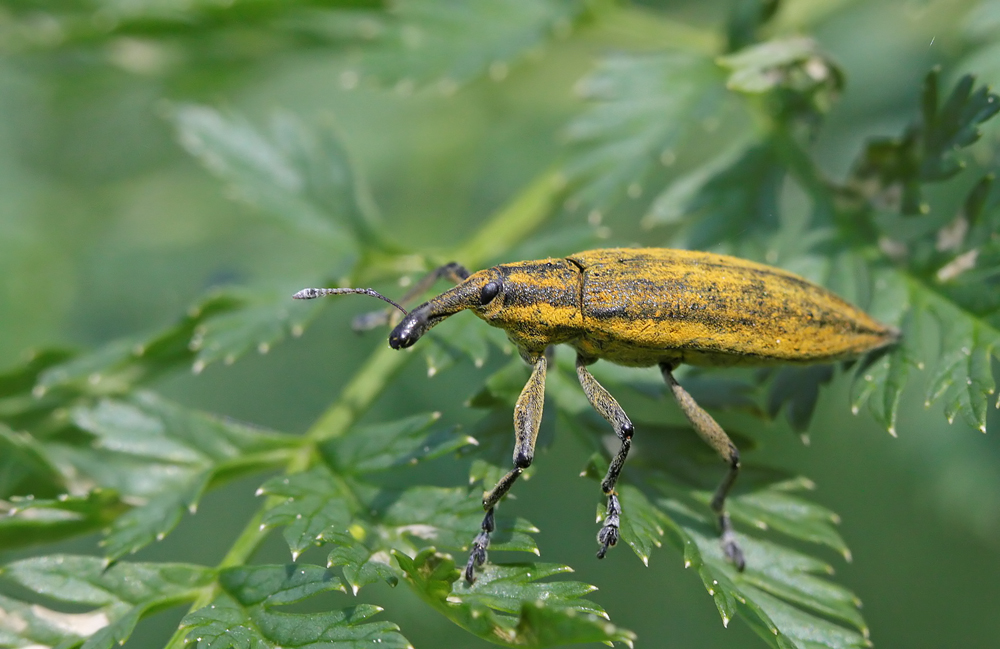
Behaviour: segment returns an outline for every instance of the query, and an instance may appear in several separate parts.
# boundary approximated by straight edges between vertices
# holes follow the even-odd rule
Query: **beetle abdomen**
[[[584,271],[582,302],[584,336],[575,344],[583,354],[625,365],[646,366],[662,362],[679,362],[714,365],[820,362],[852,357],[894,342],[898,334],[829,291],[786,271],[728,256],[688,251],[652,248],[594,250],[568,257]]]

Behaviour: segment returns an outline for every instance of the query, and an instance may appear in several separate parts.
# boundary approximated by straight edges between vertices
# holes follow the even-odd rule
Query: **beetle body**
[[[675,380],[672,370],[682,363],[717,366],[826,362],[854,357],[896,342],[899,334],[827,290],[786,271],[729,256],[698,252],[655,248],[590,250],[561,258],[503,264],[471,274],[455,263],[442,267],[423,280],[409,298],[427,290],[437,277],[450,276],[458,285],[410,311],[391,332],[388,344],[397,350],[411,346],[434,325],[467,308],[491,325],[503,329],[533,371],[514,408],[515,444],[512,469],[482,498],[486,516],[472,545],[465,575],[470,584],[475,578],[475,570],[484,563],[494,525],[494,509],[526,467],[531,464],[542,413],[548,346],[568,343],[577,350],[576,371],[583,390],[595,410],[609,422],[622,445],[612,461],[601,487],[607,497],[607,512],[598,536],[600,558],[619,540],[621,507],[615,487],[631,445],[634,428],[621,406],[594,378],[586,366],[598,360],[639,367],[658,365],[676,402],[697,432],[730,467],[710,504],[718,518],[724,554],[741,570],[745,562],[725,507],[725,499],[740,469],[740,453],[721,427]],[[325,294],[364,293],[389,300],[369,289],[305,289],[295,297],[310,298]]]
[[[829,291],[791,273],[738,258],[702,252],[653,248],[627,249],[590,250],[563,258],[504,264],[472,274],[463,283],[413,311],[452,312],[452,306],[463,303],[486,322],[503,330],[524,355],[539,354],[550,344],[568,343],[586,358],[607,360],[621,365],[646,367],[663,363],[719,366],[825,362],[852,357],[894,342],[898,334]],[[490,283],[499,284],[499,293],[484,305],[481,300],[482,288]],[[405,329],[405,320],[396,331]]]

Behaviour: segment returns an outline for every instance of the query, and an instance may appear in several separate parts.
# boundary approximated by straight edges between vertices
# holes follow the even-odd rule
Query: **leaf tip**
[[[898,438],[898,435],[895,426],[890,426],[887,428],[887,432],[894,438]]]

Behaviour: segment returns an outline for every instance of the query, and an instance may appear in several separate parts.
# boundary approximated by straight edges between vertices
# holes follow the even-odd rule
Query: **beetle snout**
[[[411,312],[394,328],[389,337],[389,344],[392,349],[403,349],[412,346],[422,335],[425,329],[426,321],[421,315],[415,312]]]

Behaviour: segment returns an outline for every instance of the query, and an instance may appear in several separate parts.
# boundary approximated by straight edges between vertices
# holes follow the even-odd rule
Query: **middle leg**
[[[615,433],[621,442],[620,450],[612,460],[605,478],[602,482],[602,489],[608,498],[606,515],[597,538],[601,547],[596,555],[600,559],[604,557],[608,549],[618,542],[620,535],[620,521],[621,507],[615,488],[630,449],[634,428],[630,420],[616,400],[593,376],[586,367],[588,360],[578,354],[576,364],[576,371],[583,390],[595,410],[612,425]]]

